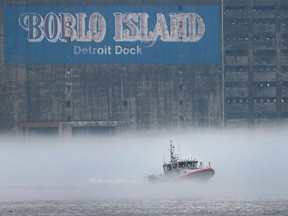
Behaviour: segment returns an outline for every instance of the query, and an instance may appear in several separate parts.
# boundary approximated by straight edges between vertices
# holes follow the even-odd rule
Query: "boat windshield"
[[[185,168],[192,169],[196,169],[197,167],[198,161],[194,160],[188,160],[186,161],[180,161],[176,163],[171,164],[173,163],[164,164],[163,167],[163,168],[165,172],[170,171],[174,169],[181,169]]]
[[[187,167],[192,169],[197,168],[197,163],[199,162],[194,160],[192,161],[187,161]]]
[[[163,168],[165,172],[168,171],[172,170],[172,165],[170,164],[165,164],[164,163]]]

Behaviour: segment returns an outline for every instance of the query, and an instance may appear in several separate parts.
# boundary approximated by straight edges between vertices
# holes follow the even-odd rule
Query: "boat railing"
[[[198,164],[198,161],[194,160],[192,161],[189,160],[185,161],[181,161],[169,163],[164,163],[163,166],[164,172],[169,172],[174,170],[174,171],[183,169],[192,170],[198,169],[211,168],[211,165],[209,161],[208,164],[209,165],[204,164],[204,162],[199,162]]]

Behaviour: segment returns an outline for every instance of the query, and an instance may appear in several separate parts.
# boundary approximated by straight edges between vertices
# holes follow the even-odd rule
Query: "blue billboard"
[[[78,6],[68,7],[56,6],[4,7],[4,54],[5,64],[219,64],[221,59],[220,36],[220,5],[209,5],[193,6],[188,6]]]

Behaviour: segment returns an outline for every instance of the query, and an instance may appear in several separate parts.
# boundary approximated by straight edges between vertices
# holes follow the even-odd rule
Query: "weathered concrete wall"
[[[254,1],[248,0],[244,1],[224,0],[224,31],[225,75],[225,109],[226,125],[255,125],[271,123],[287,122],[288,113],[287,112],[288,103],[287,96],[284,92],[287,92],[287,66],[286,57],[288,36],[288,6],[287,1],[279,0],[266,1],[262,0]]]
[[[221,127],[223,123],[223,77],[221,64],[217,65],[94,65],[4,65],[3,60],[3,34],[3,20],[2,11],[4,6],[19,5],[73,5],[129,4],[144,5],[156,4],[161,5],[168,4],[165,0],[141,1],[118,1],[112,0],[108,1],[48,0],[43,1],[29,0],[23,1],[3,0],[1,5],[0,28],[1,51],[0,56],[0,92],[1,96],[0,107],[0,130],[6,130],[17,129],[20,122],[56,122],[79,121],[126,121],[128,128],[139,129],[181,127],[193,127],[206,126]],[[211,3],[211,1],[182,1],[169,1],[169,4],[184,4]]]

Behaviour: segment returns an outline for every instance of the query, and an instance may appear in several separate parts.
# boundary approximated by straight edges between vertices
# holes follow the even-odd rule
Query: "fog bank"
[[[288,177],[287,159],[288,148],[286,127],[272,131],[267,129],[241,130],[209,130],[159,131],[140,133],[126,133],[112,136],[61,138],[35,137],[28,137],[24,138],[4,136],[0,137],[0,156],[1,160],[0,167],[1,172],[0,185],[0,200],[45,199],[88,199],[92,198],[103,199],[227,199],[288,199],[288,190],[286,184]],[[164,160],[169,161],[169,140],[173,140],[177,150],[182,158],[192,157],[204,162],[210,162],[216,172],[214,177],[209,182],[203,183],[167,184],[155,184],[151,185],[144,183],[144,176],[162,173],[162,164]]]

